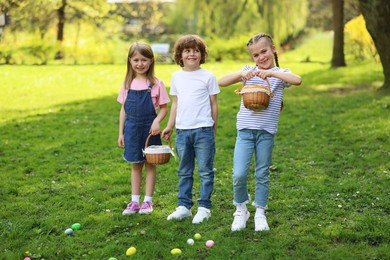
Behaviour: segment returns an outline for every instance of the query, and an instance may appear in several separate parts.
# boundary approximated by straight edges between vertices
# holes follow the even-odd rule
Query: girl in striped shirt
[[[285,87],[301,84],[301,77],[293,73],[288,69],[279,68],[278,59],[274,43],[270,35],[262,33],[254,36],[247,42],[247,47],[251,57],[256,64],[254,67],[247,65],[242,68],[242,70],[224,76],[219,79],[218,84],[222,87],[228,86],[242,81],[246,81],[246,85],[267,85],[264,79],[268,79],[273,96],[270,100],[268,108],[260,111],[254,111],[246,108],[241,100],[240,110],[237,115],[237,135],[234,153],[233,180],[234,202],[236,209],[233,215],[234,219],[231,228],[232,231],[238,231],[245,228],[250,215],[246,205],[250,200],[247,184],[248,174],[253,153],[255,154],[255,178],[256,182],[255,193],[255,199],[252,204],[256,207],[256,211],[254,219],[255,225],[255,231],[264,231],[269,229],[265,214],[268,197],[269,185],[269,168],[271,163],[272,151],[274,144],[274,136],[277,131],[278,121],[283,103],[283,91]]]

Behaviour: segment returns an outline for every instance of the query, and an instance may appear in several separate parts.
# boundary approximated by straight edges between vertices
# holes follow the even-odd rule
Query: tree
[[[59,47],[55,55],[55,59],[62,59],[63,57],[62,44],[64,37],[65,16],[65,9],[67,5],[67,4],[66,0],[62,0],[61,5],[56,11],[57,11],[58,18],[57,29],[57,40]]]
[[[344,54],[344,0],[332,0],[333,20],[333,29],[334,33],[333,50],[331,64],[332,67],[339,67],[346,66]]]
[[[308,6],[309,14],[307,20],[307,25],[313,28],[316,28],[324,30],[333,30],[332,23],[333,16],[332,11],[332,6],[329,0],[308,0]],[[344,24],[345,24],[352,19],[360,15],[361,14],[358,4],[359,6],[358,0],[344,0]]]
[[[390,1],[386,0],[359,0],[361,10],[366,22],[366,27],[372,38],[374,42],[378,52],[382,64],[384,76],[384,83],[382,87],[386,92],[390,92],[390,27],[388,26],[390,23]]]

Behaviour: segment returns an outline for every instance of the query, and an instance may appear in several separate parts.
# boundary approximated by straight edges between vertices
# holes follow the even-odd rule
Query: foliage
[[[34,34],[30,33],[10,34],[6,30],[7,37],[4,37],[2,41],[0,41],[0,64],[32,64],[41,65],[48,64],[48,62],[53,60],[54,52],[56,47],[49,41],[45,41],[45,39],[41,39],[39,33],[37,32]]]
[[[305,28],[307,12],[307,0],[293,1],[276,1],[267,0],[263,1],[245,0],[238,1],[232,0],[227,1],[217,0],[210,1],[178,0],[175,5],[171,5],[170,16],[166,17],[166,22],[172,33],[196,33],[206,37],[214,37],[227,39],[243,34],[254,34],[262,31],[272,34],[278,43],[284,41],[287,37],[296,35]]]
[[[350,47],[346,48],[346,55],[351,55],[354,59],[362,61],[368,59],[373,59],[377,62],[380,62],[378,54],[376,50],[375,45],[371,37],[366,28],[364,17],[361,15],[346,24],[344,29],[346,34],[345,44]]]
[[[328,0],[309,0],[308,3],[309,14],[307,18],[307,24],[309,27],[327,31],[333,29],[332,22],[333,15],[332,12],[332,2]],[[345,23],[356,17],[361,13],[359,9],[359,4],[358,0],[343,0],[344,4],[344,19]]]
[[[52,48],[52,46],[47,45],[43,43],[34,43],[23,48],[24,52],[32,57],[31,63],[41,65],[46,65],[51,58],[54,54],[54,48]]]
[[[245,43],[249,40],[252,35],[243,35],[228,39],[221,38],[205,39],[208,45],[209,53],[209,59],[213,61],[240,61],[249,60],[250,57]]]
[[[172,158],[169,164],[159,166],[154,200],[155,210],[151,216],[122,216],[121,212],[130,198],[130,166],[121,159],[122,150],[116,147],[119,105],[115,100],[126,69],[124,65],[54,66],[1,66],[0,126],[2,135],[0,142],[1,199],[0,230],[3,239],[0,245],[0,256],[4,259],[22,259],[26,256],[36,259],[107,259],[111,257],[126,259],[125,252],[131,246],[136,246],[138,259],[290,259],[390,259],[389,186],[390,171],[389,120],[390,96],[382,96],[374,90],[383,79],[380,65],[374,63],[352,64],[348,68],[330,69],[331,36],[327,35],[313,36],[314,43],[303,42],[303,46],[281,56],[281,63],[303,77],[303,85],[285,90],[285,109],[281,115],[273,156],[270,197],[267,216],[271,228],[270,232],[254,232],[253,214],[249,220],[247,230],[231,233],[230,228],[233,217],[231,174],[235,135],[235,117],[240,99],[233,92],[236,86],[224,88],[218,96],[220,116],[217,135],[216,174],[212,216],[205,224],[193,225],[188,219],[181,222],[170,222],[165,219],[176,207],[177,195],[177,160]],[[233,62],[214,63],[206,62],[205,67],[219,76],[240,69],[245,63]],[[156,70],[159,77],[169,86],[170,77],[179,66],[158,64]],[[64,235],[64,231],[76,222],[81,223],[81,229],[74,232],[73,236]],[[190,247],[185,242],[196,233],[201,233],[202,239]],[[169,251],[176,246],[184,251],[180,257],[172,256]],[[318,61],[300,63],[303,52]],[[195,176],[194,200],[199,197],[199,179]],[[216,245],[209,249],[203,245],[208,238],[214,240]],[[253,175],[249,179],[249,192],[254,193]]]

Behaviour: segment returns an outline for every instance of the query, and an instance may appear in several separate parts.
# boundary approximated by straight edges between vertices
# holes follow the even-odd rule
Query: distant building
[[[6,18],[5,14],[0,14],[0,35],[3,34],[3,28],[6,24]]]

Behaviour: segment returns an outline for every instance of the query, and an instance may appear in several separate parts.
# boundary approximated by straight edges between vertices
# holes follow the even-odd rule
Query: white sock
[[[140,197],[140,195],[132,195],[132,201],[139,203]]]
[[[144,201],[145,202],[152,202],[152,196],[146,196],[145,194]]]
[[[247,209],[246,204],[242,203],[238,204],[237,203],[236,207],[238,211],[247,211]]]
[[[256,207],[256,213],[254,214],[259,215],[265,215],[265,209],[260,207]]]

